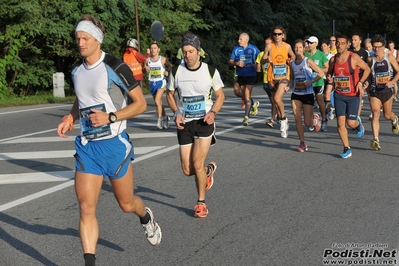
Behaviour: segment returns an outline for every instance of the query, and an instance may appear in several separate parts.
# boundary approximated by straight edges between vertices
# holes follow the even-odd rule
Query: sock
[[[197,203],[204,204],[205,204],[205,200],[198,200]]]
[[[300,141],[300,144],[304,144],[304,141]]]
[[[254,104],[254,102],[251,96],[251,106],[255,105]]]
[[[144,217],[140,217],[140,220],[141,224],[148,224],[150,222],[151,218],[150,214],[147,212],[146,211],[146,215]]]
[[[378,137],[374,137],[374,140],[379,141],[379,138]]]
[[[85,266],[95,266],[95,262],[96,258],[95,259],[95,254],[85,253],[84,256],[85,262]]]
[[[345,152],[351,148],[349,147],[344,147],[344,152]]]

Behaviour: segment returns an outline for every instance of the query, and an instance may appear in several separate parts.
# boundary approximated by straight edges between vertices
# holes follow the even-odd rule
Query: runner
[[[330,44],[329,47],[330,51],[334,56],[337,52],[337,48],[336,44],[337,38],[334,36],[330,36],[329,43]]]
[[[397,60],[399,59],[397,50],[395,48],[395,44],[392,40],[388,42],[388,48],[389,50],[392,54],[396,61]],[[394,86],[394,101],[397,101],[398,87],[398,83],[395,83]],[[396,75],[396,71],[394,68],[393,75]]]
[[[372,39],[368,38],[364,40],[364,47],[368,53],[369,57],[371,57],[375,55],[375,53],[372,46],[371,41],[371,40]]]
[[[277,110],[276,112],[276,107],[273,101],[273,99],[271,93],[271,88],[269,83],[268,80],[267,72],[268,64],[266,63],[262,65],[261,62],[263,57],[264,51],[261,51],[256,60],[257,66],[257,71],[263,73],[263,88],[268,96],[269,100],[271,104],[271,118],[265,123],[270,127],[274,128],[274,119],[276,118]],[[269,37],[265,39],[265,46],[270,45],[271,41],[270,37]]]
[[[330,96],[330,102],[327,106],[325,103],[326,109],[326,116],[327,120],[333,120],[335,116],[334,99],[333,94],[334,96],[334,92],[332,89]],[[330,52],[328,44],[328,40],[323,40],[321,43],[321,50],[326,56],[329,61],[334,55]],[[327,81],[326,77],[323,77],[325,86],[327,82]]]
[[[324,74],[322,77],[324,77],[327,72],[328,68],[328,60],[325,54],[319,50],[317,48],[319,40],[316,36],[312,36],[305,40],[308,45],[309,51],[304,55],[313,61],[320,68],[321,68]],[[327,126],[326,109],[324,101],[324,81],[322,78],[317,80],[314,84],[312,84],[317,103],[318,103],[319,109],[321,116],[322,121],[321,124],[321,131],[327,131]],[[316,70],[313,74],[314,79],[318,74]]]
[[[231,54],[229,62],[230,66],[235,67],[237,76],[237,83],[239,84],[240,88],[243,87],[244,96],[245,104],[245,113],[244,118],[242,122],[244,126],[249,126],[249,117],[250,111],[252,116],[254,116],[258,113],[259,101],[254,102],[251,96],[253,87],[257,80],[256,58],[260,52],[258,48],[254,45],[249,43],[249,35],[246,33],[240,33],[238,41],[238,45],[233,50]]]
[[[362,37],[358,34],[356,33],[352,35],[351,48],[348,50],[352,51],[360,56],[362,60],[366,63],[368,63],[368,53],[365,49],[361,47],[362,39]],[[358,115],[360,117],[363,105],[363,98],[364,92],[363,90],[359,90],[359,94],[360,102],[359,106]],[[362,80],[363,73],[363,69],[359,69],[359,79]],[[366,79],[365,85],[366,91],[369,84],[368,79]]]
[[[280,26],[277,26],[272,29],[270,36],[272,42],[265,47],[264,54],[261,62],[262,64],[269,63],[268,70],[268,79],[272,88],[271,93],[277,109],[277,115],[280,120],[280,129],[282,138],[287,138],[288,134],[287,132],[289,128],[288,119],[285,114],[284,109],[284,103],[282,99],[285,92],[289,91],[289,82],[290,74],[288,65],[290,61],[295,59],[295,55],[293,52],[291,47],[288,43],[284,42],[286,38],[286,32],[284,28]]]
[[[167,58],[159,55],[160,49],[159,45],[155,42],[150,45],[150,57],[146,59],[144,64],[145,66],[144,70],[148,73],[150,92],[153,97],[156,109],[157,117],[157,127],[160,129],[164,128],[166,129],[168,128],[169,118],[170,117],[166,116],[165,109],[163,105],[162,100],[166,84],[166,78],[169,74],[171,69],[172,69],[172,65]]]
[[[398,134],[399,130],[398,123],[398,117],[392,112],[393,96],[393,86],[399,79],[399,66],[393,55],[384,51],[385,43],[385,39],[380,35],[375,35],[371,41],[376,55],[369,60],[369,64],[371,68],[371,82],[369,91],[370,95],[370,105],[373,115],[371,125],[373,135],[373,139],[370,145],[373,150],[380,150],[381,148],[379,140],[379,133],[380,125],[379,121],[380,115],[380,107],[383,106],[383,113],[385,118],[391,121],[393,134]],[[393,69],[397,70],[395,76],[393,76]]]
[[[160,227],[154,220],[153,212],[146,207],[140,197],[134,195],[133,165],[130,161],[134,159],[133,146],[125,130],[127,119],[138,115],[146,110],[146,101],[138,82],[127,65],[120,60],[103,52],[101,46],[104,36],[104,28],[100,21],[91,15],[84,15],[77,25],[75,32],[75,37],[80,54],[84,58],[72,69],[72,77],[76,98],[70,113],[63,118],[57,129],[57,134],[63,138],[67,138],[66,132],[72,130],[74,121],[80,120],[80,135],[76,137],[75,142],[76,151],[75,188],[80,213],[79,232],[86,266],[91,266],[95,265],[96,246],[99,235],[99,228],[96,213],[96,209],[104,178],[109,177],[115,197],[121,209],[127,213],[134,213],[138,216],[147,236],[147,240],[154,246],[160,244],[162,236]],[[132,100],[132,104],[126,105],[128,95]]]
[[[341,36],[337,38],[337,54],[329,60],[329,68],[327,76],[326,102],[329,102],[330,91],[334,88],[335,92],[334,95],[335,109],[337,120],[337,128],[343,147],[343,151],[340,155],[341,158],[348,158],[352,156],[352,151],[349,144],[348,132],[345,125],[353,129],[356,129],[358,137],[362,137],[364,134],[364,128],[360,118],[357,114],[359,106],[359,90],[363,90],[365,81],[370,72],[370,69],[366,63],[355,53],[348,51],[349,43],[349,39],[345,36]],[[363,70],[363,80],[359,80],[359,68]]]
[[[198,196],[198,201],[194,208],[194,216],[202,218],[207,216],[209,211],[205,202],[205,198],[206,190],[209,190],[213,184],[214,173],[217,167],[216,162],[210,162],[205,168],[204,164],[211,145],[215,143],[215,121],[217,112],[219,112],[223,104],[225,98],[223,90],[224,85],[217,70],[212,66],[206,64],[199,60],[199,54],[201,49],[199,38],[193,34],[188,34],[183,37],[182,42],[182,49],[184,56],[185,63],[174,67],[167,86],[167,99],[169,106],[174,113],[174,119],[177,129],[178,142],[180,146],[180,157],[183,173],[187,176],[195,175],[196,184]],[[212,91],[214,91],[216,96],[215,102],[212,101]],[[179,101],[177,103],[174,95],[177,90]]]
[[[292,89],[291,102],[295,119],[297,133],[300,140],[300,144],[298,148],[298,152],[303,152],[308,150],[308,146],[305,141],[304,130],[302,122],[304,120],[305,125],[309,127],[314,126],[318,132],[321,126],[320,120],[318,115],[313,113],[314,97],[314,91],[313,84],[317,84],[317,81],[322,80],[322,77],[325,75],[322,69],[311,59],[304,56],[305,42],[302,40],[297,40],[294,45],[295,55],[295,60],[291,62],[290,66],[291,70],[291,80],[290,84]],[[303,119],[302,118],[302,111],[303,113]]]

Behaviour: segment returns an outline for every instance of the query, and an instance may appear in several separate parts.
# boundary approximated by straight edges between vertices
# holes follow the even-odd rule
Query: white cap
[[[318,43],[318,38],[314,36],[312,36],[307,39],[305,40],[311,43]]]

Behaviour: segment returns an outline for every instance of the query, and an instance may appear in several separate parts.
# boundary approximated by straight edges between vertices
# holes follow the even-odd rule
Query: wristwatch
[[[112,112],[110,112],[109,115],[109,122],[111,123],[115,123],[117,120],[117,116]]]

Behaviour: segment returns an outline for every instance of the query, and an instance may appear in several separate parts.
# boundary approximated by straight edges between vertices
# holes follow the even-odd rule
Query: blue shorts
[[[165,87],[166,85],[166,81],[164,78],[163,80],[155,81],[151,81],[149,82],[150,92],[153,97],[157,92],[160,89]]]
[[[99,175],[103,175],[104,178],[108,177],[114,179],[118,179],[126,175],[129,164],[134,158],[134,149],[132,144],[129,140],[128,134],[124,131],[119,135],[110,139],[94,141],[88,141],[87,145],[82,145],[80,136],[76,136],[75,143],[76,153],[74,156],[76,160],[75,163],[76,171],[84,173]]]
[[[342,116],[346,116],[346,119],[351,120],[356,120],[359,108],[360,99],[359,96],[345,96],[341,94],[335,93],[334,94],[334,104],[336,117]]]

